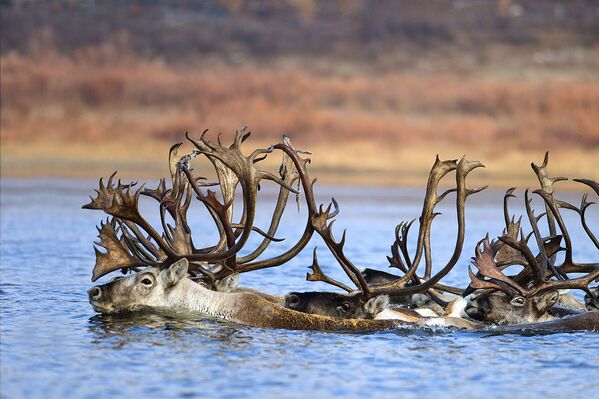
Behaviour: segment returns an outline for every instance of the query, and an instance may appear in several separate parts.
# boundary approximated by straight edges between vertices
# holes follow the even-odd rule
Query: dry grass
[[[220,63],[207,63],[177,66],[139,59],[127,53],[104,57],[90,50],[68,58],[49,50],[35,56],[3,55],[1,59],[2,87],[1,121],[2,151],[2,175],[93,175],[119,167],[146,175],[161,175],[165,152],[171,142],[180,141],[187,129],[197,135],[204,126],[226,135],[247,121],[260,143],[276,140],[284,131],[299,145],[316,150],[314,166],[330,180],[385,183],[412,182],[424,174],[437,153],[451,158],[466,153],[501,168],[482,175],[497,182],[526,178],[530,160],[540,160],[545,149],[553,151],[554,165],[564,166],[560,173],[598,177],[594,164],[599,154],[599,81],[593,76],[525,78],[514,75],[463,74],[458,72],[430,73],[399,71],[375,74],[361,68],[334,74],[303,69],[294,64],[231,66]]]

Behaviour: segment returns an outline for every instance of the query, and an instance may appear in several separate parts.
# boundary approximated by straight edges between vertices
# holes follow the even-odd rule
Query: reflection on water
[[[228,348],[242,348],[251,342],[252,336],[244,334],[240,326],[230,322],[214,319],[193,317],[189,314],[180,314],[151,310],[111,315],[95,315],[89,318],[89,331],[92,337],[90,343],[102,347],[107,345],[113,349],[125,348],[134,343],[148,339],[154,340],[157,345],[162,345],[166,342],[175,343],[184,337],[191,336],[201,340],[208,340],[222,343]]]
[[[473,333],[442,329],[399,328],[391,331],[368,333],[329,333],[252,328],[196,315],[155,311],[113,316],[94,315],[86,296],[93,259],[94,226],[102,216],[98,213],[80,211],[95,181],[26,180],[3,180],[1,189],[0,280],[0,397],[30,398],[194,397],[227,398],[245,396],[286,398],[291,397],[355,397],[400,398],[441,396],[496,397],[544,397],[583,396],[596,391],[594,376],[599,368],[599,333],[552,334],[504,334],[500,329]],[[317,187],[321,202],[334,193],[342,206],[337,226],[348,226],[347,253],[360,267],[384,267],[395,224],[418,215],[421,190]],[[292,290],[331,289],[305,280],[306,266],[311,263],[311,247],[286,266],[242,275],[242,284],[280,295]],[[494,235],[502,230],[501,191],[491,191],[470,202],[467,212],[468,227],[465,248],[469,248],[488,231]],[[453,210],[449,203],[433,226],[434,261],[443,265],[453,249],[455,232]],[[576,245],[574,256],[582,263],[597,256],[581,229],[572,229]],[[290,237],[274,251],[283,251],[303,229],[302,221],[290,220],[282,225],[278,236]],[[455,271],[447,277],[451,284],[464,284],[471,250],[466,250]],[[344,278],[330,255],[320,252],[319,261],[334,278]],[[561,198],[577,203],[581,195],[565,193]],[[599,221],[597,209],[589,209],[589,222]],[[258,218],[259,225],[266,225],[268,211]],[[191,229],[202,229],[202,222],[195,218]],[[568,224],[579,226],[574,216],[568,215]],[[515,202],[513,212],[523,212]]]

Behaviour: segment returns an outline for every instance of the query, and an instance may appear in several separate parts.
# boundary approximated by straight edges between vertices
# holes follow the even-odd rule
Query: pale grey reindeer
[[[145,307],[160,307],[196,311],[246,324],[264,327],[334,330],[339,329],[378,329],[394,327],[397,323],[389,321],[345,321],[307,315],[278,306],[280,299],[254,290],[237,288],[239,273],[282,265],[298,254],[310,240],[315,230],[313,220],[332,216],[318,210],[314,201],[313,186],[315,181],[309,177],[307,169],[310,159],[300,157],[307,152],[296,150],[285,136],[282,142],[265,149],[254,150],[249,156],[242,155],[240,147],[250,134],[242,128],[236,135],[233,144],[227,147],[204,140],[204,133],[198,141],[186,136],[196,148],[191,154],[178,156],[179,144],[170,148],[169,159],[172,187],[167,189],[164,179],[154,191],[140,188],[133,192],[133,184],[114,183],[112,175],[105,186],[101,178],[97,195],[83,208],[102,210],[110,216],[108,222],[102,222],[99,228],[99,244],[106,252],[96,248],[96,264],[93,270],[92,282],[116,269],[134,273],[91,288],[88,292],[90,302],[96,311],[106,313],[120,312]],[[295,244],[281,254],[267,259],[257,259],[272,242],[281,240],[274,238],[290,192],[300,194],[291,186],[299,181],[308,210],[308,218],[303,234]],[[221,236],[217,243],[203,248],[197,248],[187,221],[187,214],[194,195],[208,210]],[[279,195],[268,231],[264,232],[254,226],[258,188],[262,180],[271,180],[280,185]],[[216,184],[203,184],[192,172],[191,161],[199,155],[205,155],[214,167],[218,178],[222,201],[211,191],[203,192],[203,186]],[[139,212],[139,199],[142,194],[158,201],[163,232],[159,233]],[[274,151],[281,151],[283,158],[279,171],[280,177],[259,169],[255,165]],[[243,214],[238,224],[232,221],[233,199],[237,186],[241,187],[243,199]],[[243,256],[237,254],[246,245],[251,231],[262,235],[263,239],[256,249]],[[174,223],[173,227],[167,222],[168,216]]]

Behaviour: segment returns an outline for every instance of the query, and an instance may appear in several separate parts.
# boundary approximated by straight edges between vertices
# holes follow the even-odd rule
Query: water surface
[[[599,371],[599,333],[579,333],[524,336],[406,328],[369,334],[270,330],[252,328],[198,316],[190,318],[174,314],[151,314],[122,317],[96,316],[86,300],[94,258],[92,245],[102,213],[79,209],[97,183],[85,180],[1,180],[0,293],[0,394],[1,398],[223,397],[300,397],[395,398],[459,396],[477,398],[596,396]],[[342,207],[335,229],[339,237],[344,226],[348,228],[346,252],[357,265],[384,268],[397,222],[418,217],[422,190],[406,189],[331,187],[316,186],[317,200],[325,202],[334,194]],[[501,191],[489,191],[469,200],[467,214],[467,236],[463,257],[445,281],[463,285],[474,245],[487,231],[496,236],[502,230]],[[306,267],[311,263],[311,246],[286,266],[242,275],[242,284],[278,295],[293,290],[333,289],[323,284],[305,282]],[[450,258],[455,238],[454,197],[449,196],[433,226],[434,262],[440,267]],[[575,259],[583,263],[597,258],[596,250],[584,235],[574,214],[567,218],[575,244]],[[292,244],[304,228],[301,217],[290,203],[289,218],[277,235],[289,238],[269,253],[276,254]],[[199,212],[191,221],[193,231],[208,244],[215,234]],[[313,241],[320,247],[320,262],[328,274],[343,278],[332,257],[325,252],[323,242]],[[257,225],[267,227],[269,205],[275,195],[265,187]],[[588,220],[599,232],[599,212],[593,208]],[[558,197],[579,204],[581,194],[565,193]],[[522,213],[521,199],[512,206],[514,213]],[[151,203],[144,202],[143,211],[152,212]]]

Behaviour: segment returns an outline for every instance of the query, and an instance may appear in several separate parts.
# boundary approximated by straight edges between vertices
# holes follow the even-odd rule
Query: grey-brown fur
[[[300,312],[344,319],[372,319],[379,313],[386,308],[389,303],[388,295],[381,295],[364,302],[360,293],[352,294],[342,294],[330,292],[292,292],[285,296],[285,307]]]
[[[559,296],[558,291],[551,291],[531,298],[527,298],[519,295],[509,296],[502,292],[494,292],[490,294],[476,296],[468,301],[465,311],[468,316],[476,320],[504,324],[518,324],[549,320],[552,317],[547,313],[550,308],[557,303]]]
[[[141,272],[117,279],[108,283],[90,288],[88,292],[90,302],[95,310],[102,313],[116,313],[122,311],[133,310],[139,307],[151,307],[198,312],[247,325],[268,328],[317,330],[327,331],[346,330],[371,331],[393,328],[401,323],[391,320],[373,320],[339,319],[316,315],[311,315],[284,308],[255,294],[246,292],[234,293],[223,293],[211,290],[187,278],[187,262],[184,258],[162,271],[157,268],[147,268]]]

